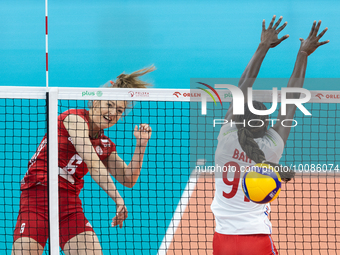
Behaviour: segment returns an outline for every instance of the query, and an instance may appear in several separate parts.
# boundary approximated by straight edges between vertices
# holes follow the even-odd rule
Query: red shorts
[[[213,255],[250,255],[248,254],[255,255],[278,255],[278,252],[275,247],[272,240],[271,235],[266,234],[244,235],[228,235],[220,234],[215,232],[213,240]]]
[[[44,247],[48,238],[48,207],[47,188],[41,185],[25,190],[23,190],[21,194],[19,214],[14,232],[14,241],[22,237],[28,237],[35,240],[43,247]],[[59,192],[59,238],[60,246],[63,250],[65,244],[73,237],[85,231],[94,231],[88,220],[86,218],[83,212],[81,201],[77,195],[73,192],[60,189]]]

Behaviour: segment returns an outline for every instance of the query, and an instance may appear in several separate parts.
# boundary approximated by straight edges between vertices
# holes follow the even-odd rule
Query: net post
[[[47,153],[48,161],[48,195],[49,237],[49,243],[50,255],[59,255],[59,216],[58,183],[58,117],[58,88],[50,88],[46,94],[47,102],[47,125],[48,147],[48,155]]]

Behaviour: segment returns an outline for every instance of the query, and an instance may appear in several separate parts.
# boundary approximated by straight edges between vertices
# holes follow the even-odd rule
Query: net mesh
[[[292,129],[284,150],[280,163],[287,166],[296,171],[296,178],[287,184],[283,184],[280,195],[271,205],[270,219],[273,226],[272,235],[274,242],[280,254],[337,254],[339,249],[337,233],[339,232],[339,219],[336,215],[340,207],[340,200],[338,183],[340,182],[340,165],[338,160],[340,153],[340,149],[337,145],[340,139],[339,104],[308,103],[303,105],[312,113],[310,117],[304,116],[302,112],[297,110],[294,119],[298,125]],[[196,201],[192,208],[192,212],[188,211],[189,217],[193,217],[198,211],[202,217],[196,218],[192,224],[197,228],[182,230],[182,237],[178,237],[178,244],[187,242],[187,247],[198,247],[203,244],[199,241],[200,233],[205,233],[207,250],[199,249],[198,254],[212,254],[213,224],[211,215],[207,215],[210,210],[209,206],[214,195],[211,191],[214,186],[213,176],[208,169],[200,177],[195,190]],[[213,120],[225,115],[225,111],[229,106],[228,102],[223,104],[223,108],[213,103],[207,103],[207,116],[202,116],[199,111],[200,107],[198,102],[197,105],[191,107],[192,124],[201,126],[201,130],[191,135],[192,143],[202,144],[195,155],[191,155],[191,159],[204,157],[206,166],[214,166],[214,152],[217,145],[217,138],[221,124],[213,128]],[[198,243],[193,244],[187,235],[194,237]],[[276,110],[268,119],[275,119],[278,113]],[[201,222],[203,216],[211,225]],[[268,109],[272,105],[265,103]],[[198,206],[204,201],[204,205]],[[172,254],[176,254],[175,248]]]
[[[20,198],[20,188],[21,182],[27,170],[28,162],[35,153],[40,142],[46,131],[46,100],[42,99],[22,99],[0,98],[0,128],[1,132],[0,139],[0,167],[1,171],[0,178],[0,196],[4,199],[1,199],[0,214],[0,250],[2,254],[11,254],[13,239],[13,232],[16,225],[19,210]]]
[[[198,174],[192,171],[196,165],[214,165],[214,155],[220,126],[213,127],[213,118],[222,119],[230,103],[223,103],[223,108],[211,102],[207,103],[208,115],[201,117],[201,103],[185,101],[140,101],[136,100],[132,110],[115,125],[104,132],[116,146],[118,154],[128,165],[133,156],[136,143],[133,132],[135,126],[147,122],[152,128],[152,136],[147,146],[140,176],[134,188],[125,187],[115,181],[117,187],[124,200],[128,210],[128,216],[122,229],[110,227],[116,210],[115,203],[88,174],[84,176],[84,187],[79,195],[85,216],[92,226],[98,238],[103,254],[212,254],[212,242],[215,224],[210,208],[214,193],[214,179],[210,172]],[[339,182],[337,167],[340,150],[337,144],[340,139],[339,117],[339,104],[310,103],[304,105],[312,113],[312,117],[305,117],[298,110],[294,119],[298,122],[298,126],[292,129],[280,163],[300,170],[309,167],[309,171],[299,171],[295,180],[283,186],[280,197],[272,203],[271,221],[273,225],[273,240],[280,254],[335,254],[340,251],[338,243],[339,221],[336,213],[340,211]],[[42,99],[8,99],[0,99],[1,136],[0,151],[2,157],[0,178],[2,201],[0,211],[1,224],[0,237],[0,252],[11,254],[14,230],[19,210],[20,196],[20,183],[26,172],[28,162],[35,153],[47,129],[46,114],[46,101]],[[71,109],[88,109],[86,100],[59,100],[58,107],[59,114]],[[84,249],[79,238],[78,250]],[[48,243],[43,254],[49,254]],[[276,117],[277,111],[271,117]]]
[[[147,146],[143,162],[143,167],[138,181],[132,189],[124,186],[114,181],[128,209],[128,217],[122,229],[111,227],[111,222],[115,214],[116,207],[113,201],[88,174],[84,178],[85,185],[80,195],[86,217],[92,225],[99,239],[104,254],[142,254],[146,252],[153,254],[157,253],[167,229],[170,220],[177,205],[190,175],[189,160],[189,102],[166,102],[162,101],[152,102],[147,101],[141,102],[136,101],[133,109],[115,125],[105,131],[106,136],[112,139],[116,146],[117,154],[129,165],[134,153],[136,144],[133,129],[141,123],[149,123],[152,128],[152,137]],[[59,100],[59,114],[71,109],[87,109],[87,101]]]
[[[273,204],[271,218],[273,226],[273,237],[281,254],[336,254],[339,252],[338,237],[340,220],[337,216],[340,206],[339,184],[340,180],[339,176],[339,160],[340,149],[337,145],[340,140],[339,104],[322,104],[315,103],[306,105],[312,114],[312,117],[308,118],[303,117],[301,112],[297,112],[295,119],[299,122],[299,125],[293,129],[287,142],[281,162],[297,169],[297,176],[291,184],[285,185],[278,199]],[[307,170],[302,173],[302,169]]]

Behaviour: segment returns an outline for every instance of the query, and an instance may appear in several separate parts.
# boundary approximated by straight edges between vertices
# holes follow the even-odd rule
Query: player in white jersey
[[[215,196],[211,208],[215,216],[216,224],[213,245],[214,255],[250,255],[257,255],[278,254],[271,238],[271,224],[268,218],[270,204],[257,204],[250,201],[244,196],[240,181],[243,173],[247,166],[268,161],[272,164],[279,162],[291,128],[281,125],[281,121],[285,119],[293,119],[296,108],[294,104],[287,105],[286,115],[283,115],[280,108],[276,124],[267,130],[268,124],[268,116],[261,116],[253,114],[246,104],[244,115],[233,115],[232,103],[225,117],[228,123],[222,126],[218,139],[218,144],[215,156]],[[278,28],[282,17],[274,24],[275,20],[275,15],[266,30],[264,20],[263,24],[261,42],[241,77],[238,85],[245,96],[245,102],[247,102],[247,89],[253,85],[265,56],[269,49],[275,47],[288,37],[288,35],[278,39],[278,33],[285,27],[287,23]],[[321,22],[314,21],[310,34],[306,40],[300,38],[301,44],[293,72],[287,87],[302,88],[307,64],[307,57],[320,46],[330,41],[319,42],[319,40],[327,30],[327,28],[317,35]],[[292,171],[287,173],[280,172],[283,181],[288,181],[293,175]],[[253,101],[254,108],[258,110],[266,110],[265,105],[259,102]],[[300,94],[292,92],[287,98],[299,98]],[[285,121],[285,126],[291,126],[293,121]],[[248,125],[249,119],[253,121]]]

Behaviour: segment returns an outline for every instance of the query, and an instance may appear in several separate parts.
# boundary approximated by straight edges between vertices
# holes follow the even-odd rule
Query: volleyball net
[[[214,193],[214,181],[212,169],[219,131],[226,112],[232,99],[231,92],[224,90],[217,90],[221,100],[210,90],[159,89],[51,88],[9,87],[0,87],[0,116],[1,120],[0,151],[1,156],[0,192],[3,199],[0,208],[0,251],[4,254],[11,254],[14,230],[19,212],[21,182],[27,171],[28,163],[36,152],[45,134],[47,133],[49,181],[48,185],[49,231],[40,230],[49,238],[43,254],[63,254],[59,247],[58,180],[60,172],[58,165],[58,141],[57,116],[70,109],[88,110],[88,102],[106,100],[128,101],[132,106],[116,124],[104,132],[112,140],[120,157],[128,164],[134,153],[136,142],[133,132],[135,126],[147,122],[152,128],[152,135],[147,146],[139,179],[133,188],[128,188],[114,181],[128,209],[128,216],[122,229],[110,227],[116,211],[115,203],[88,174],[84,176],[84,187],[79,195],[84,213],[97,235],[104,254],[212,254],[212,242],[215,224],[210,208]],[[312,91],[312,99],[304,105],[313,115],[305,116],[298,109],[294,118],[298,124],[292,129],[280,163],[296,170],[296,178],[288,184],[284,184],[280,196],[272,204],[271,221],[273,225],[273,239],[280,254],[336,254],[340,249],[338,241],[340,203],[338,170],[340,147],[336,145],[340,140],[340,91]],[[267,103],[272,101],[271,91],[254,91],[254,99]],[[206,102],[206,114],[202,114],[202,97]],[[272,114],[275,120],[277,111]],[[100,147],[96,153],[102,153]]]

